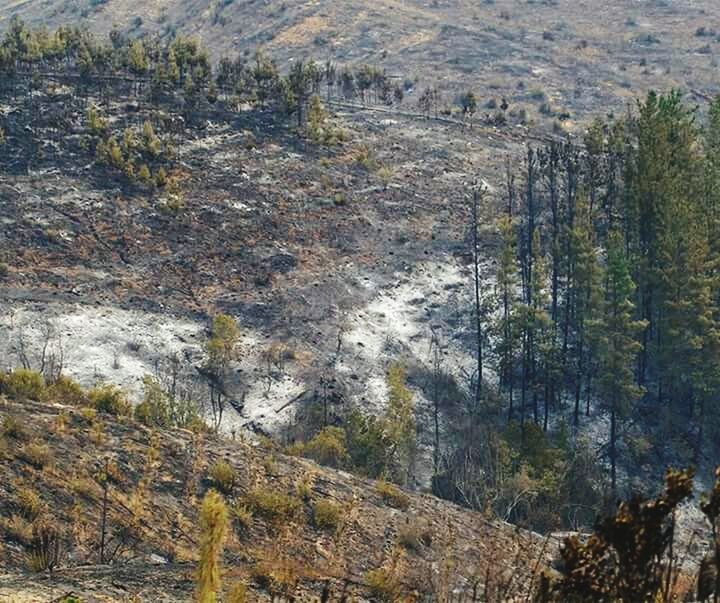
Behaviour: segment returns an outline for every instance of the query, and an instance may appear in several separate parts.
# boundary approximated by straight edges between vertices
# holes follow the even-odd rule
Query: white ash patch
[[[39,369],[47,325],[53,329],[47,352],[57,354],[62,346],[63,372],[86,388],[102,383],[114,384],[122,388],[134,403],[140,402],[143,394],[142,380],[146,374],[155,374],[157,364],[177,354],[183,365],[185,373],[197,378],[194,367],[203,364],[207,326],[205,322],[176,318],[166,314],[121,309],[108,306],[100,307],[77,305],[16,304],[0,316],[0,357],[6,365],[2,369],[22,366],[18,353],[22,337],[33,369]],[[267,337],[242,328],[240,347],[244,353],[239,365],[240,375],[228,385],[229,395],[238,400],[244,390],[242,416],[228,405],[221,428],[229,432],[251,422],[271,433],[290,417],[293,407],[281,408],[306,389],[305,383],[292,375],[293,366],[288,366],[282,374],[274,374],[271,380],[266,378],[267,370],[261,356]],[[208,388],[201,383],[197,388],[198,403],[202,403]]]
[[[162,314],[124,310],[112,307],[95,307],[80,305],[49,305],[28,304],[13,306],[0,317],[0,355],[10,367],[20,366],[18,349],[23,338],[33,368],[38,369],[47,324],[52,328],[49,351],[57,356],[62,347],[63,372],[85,387],[90,387],[98,383],[111,383],[124,388],[133,400],[139,400],[142,390],[142,379],[145,374],[153,374],[157,360],[176,354],[183,356],[197,355],[200,350],[204,325]]]

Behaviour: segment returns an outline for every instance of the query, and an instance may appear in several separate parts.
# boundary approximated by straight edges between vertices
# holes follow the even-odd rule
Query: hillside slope
[[[610,110],[620,110],[645,90],[677,87],[700,96],[717,92],[714,76],[717,52],[717,6],[709,0],[666,2],[635,2],[628,0],[613,0],[599,4],[590,0],[524,3],[507,0],[493,2],[397,0],[362,3],[345,0],[322,1],[240,0],[205,2],[194,0],[109,0],[102,2],[87,0],[47,0],[43,2],[0,0],[0,28],[14,14],[36,24],[86,23],[93,30],[106,33],[115,26],[134,35],[183,33],[198,36],[217,54],[250,54],[261,49],[285,64],[292,57],[331,59],[340,63],[373,63],[421,87],[439,85],[449,103],[461,89],[472,87],[483,102],[506,97],[516,107],[542,95],[548,106],[544,113],[564,114],[581,121]]]
[[[250,600],[267,601],[272,595],[319,594],[326,587],[338,600],[341,592],[363,597],[370,595],[371,571],[380,568],[405,591],[440,595],[450,589],[468,593],[479,586],[489,594],[506,591],[507,598],[527,589],[536,570],[546,565],[550,547],[538,537],[429,496],[393,491],[385,492],[375,483],[251,444],[183,431],[152,432],[131,422],[59,405],[3,401],[0,476],[0,601],[45,601],[72,593],[85,601],[185,601],[191,599],[198,548],[198,502],[213,483],[209,476],[213,464],[222,459],[234,467],[237,480],[226,496],[232,509],[237,509],[225,548],[225,586],[244,579],[250,587]],[[51,525],[59,541],[59,562],[52,574],[28,572],[34,540],[31,525]],[[96,478],[106,472],[109,476],[106,551],[112,563],[98,565],[103,491]],[[316,510],[321,500],[338,510],[337,525],[319,524]]]

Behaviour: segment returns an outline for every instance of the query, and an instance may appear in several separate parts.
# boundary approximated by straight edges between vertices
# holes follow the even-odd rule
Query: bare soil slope
[[[190,601],[198,550],[198,504],[211,485],[210,468],[220,459],[230,464],[236,472],[236,484],[226,495],[230,507],[242,511],[233,518],[225,549],[225,586],[245,579],[253,601],[269,601],[271,596],[318,594],[327,587],[336,601],[342,592],[364,598],[370,595],[368,571],[384,566],[405,590],[440,594],[448,589],[471,592],[475,584],[487,585],[489,594],[507,588],[508,598],[527,589],[538,570],[546,565],[551,548],[536,536],[428,496],[399,492],[397,500],[383,495],[373,482],[318,466],[311,462],[284,456],[278,450],[181,431],[151,432],[137,424],[58,405],[1,402],[0,415],[3,427],[0,450],[0,601],[48,601],[71,593],[85,601]],[[28,572],[33,541],[32,522],[49,521],[60,536],[60,562],[51,575]],[[107,551],[113,563],[98,565],[103,492],[95,478],[108,462],[111,468],[108,495]],[[320,527],[313,511],[321,500],[340,510],[336,527]],[[35,506],[28,505],[29,493],[40,498]],[[268,502],[272,497],[285,497],[286,504]]]

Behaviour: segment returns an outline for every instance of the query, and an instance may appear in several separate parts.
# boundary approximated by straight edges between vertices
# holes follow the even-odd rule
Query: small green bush
[[[236,484],[237,478],[237,474],[231,465],[224,461],[218,461],[210,468],[210,477],[216,489],[227,496],[231,495]]]
[[[27,369],[17,369],[12,372],[4,374],[0,378],[0,391],[6,395],[11,399],[19,401],[32,400],[37,401],[42,399],[45,389],[45,381],[40,373]]]
[[[325,427],[316,435],[310,440],[304,444],[297,447],[295,451],[301,455],[314,460],[320,464],[335,467],[341,466],[346,460],[348,456],[346,445],[346,437],[345,432],[342,428],[336,427]]]
[[[71,378],[62,375],[46,386],[44,399],[49,402],[75,406],[81,406],[87,403],[87,397],[81,386]]]
[[[97,411],[117,416],[130,416],[132,411],[131,405],[127,400],[124,393],[119,387],[108,384],[97,386],[90,390],[88,396],[92,404]]]
[[[295,484],[296,493],[301,499],[307,502],[311,499],[314,484],[316,476],[311,472],[305,472]]]
[[[325,530],[336,530],[340,522],[340,513],[341,509],[339,505],[330,501],[325,500],[321,500],[314,503],[313,508],[313,520],[316,527]]]
[[[386,472],[391,449],[394,445],[385,432],[383,421],[376,417],[364,415],[355,409],[349,413],[346,422],[347,449],[352,467],[359,472],[373,478],[378,478]]]
[[[301,504],[299,500],[295,497],[282,493],[262,488],[256,488],[248,494],[248,504],[254,514],[271,522],[286,521],[290,520],[296,516]]]
[[[157,380],[148,375],[143,378],[144,394],[144,399],[139,405],[135,407],[134,414],[135,419],[146,426],[153,427],[169,427],[171,422],[170,419],[170,402],[166,394]]]
[[[22,440],[27,439],[28,435],[26,430],[22,423],[14,416],[10,415],[6,415],[3,419],[0,425],[0,434],[18,440]]]
[[[93,424],[97,417],[97,411],[95,408],[85,407],[80,409],[80,415],[84,421],[89,422],[87,423]]]

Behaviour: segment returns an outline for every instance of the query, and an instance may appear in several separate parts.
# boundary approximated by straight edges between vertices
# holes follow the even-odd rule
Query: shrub
[[[104,428],[102,421],[96,421],[92,424],[89,437],[91,441],[98,446],[102,445],[105,439]]]
[[[272,522],[283,521],[287,521],[295,517],[300,507],[300,501],[295,497],[282,493],[260,488],[256,488],[248,494],[248,503],[254,514]]]
[[[377,493],[380,495],[384,502],[398,509],[406,509],[409,505],[410,501],[409,497],[405,494],[396,486],[388,482],[382,480],[377,482],[375,488]]]
[[[330,501],[324,500],[320,500],[313,504],[313,520],[316,527],[320,529],[336,530],[340,522],[340,513],[341,509],[339,505]]]
[[[163,167],[160,167],[155,175],[155,185],[159,188],[164,187],[168,182],[168,178],[167,173]]]
[[[47,445],[36,442],[31,442],[20,448],[19,456],[24,460],[37,469],[41,469],[50,463],[51,459],[51,454]]]
[[[365,576],[365,582],[372,595],[381,601],[390,602],[396,601],[399,598],[401,589],[399,581],[387,570],[382,568],[369,571]]]
[[[60,434],[64,433],[70,422],[70,415],[64,411],[60,411],[56,417],[53,423],[53,432],[56,434]]]
[[[305,501],[309,501],[312,495],[312,491],[315,479],[315,475],[311,472],[307,472],[296,482],[296,492],[299,497]]]
[[[27,433],[24,426],[22,424],[17,418],[11,415],[6,415],[3,419],[2,423],[0,426],[0,432],[4,436],[10,437],[19,440],[23,440],[27,438]]]
[[[117,416],[130,416],[132,409],[123,392],[119,387],[109,384],[93,387],[88,394],[89,399],[97,411]]]
[[[407,550],[419,551],[422,546],[430,546],[432,543],[432,535],[427,526],[422,527],[418,525],[416,521],[409,521],[399,527],[397,539],[400,545]]]
[[[211,468],[210,473],[210,477],[217,490],[226,495],[231,495],[235,486],[237,479],[237,474],[231,465],[224,461],[217,461]]]
[[[94,408],[87,407],[81,409],[80,412],[81,417],[87,422],[93,424],[97,417],[97,410]]]
[[[346,422],[347,448],[353,467],[369,477],[376,478],[383,474],[386,470],[391,444],[386,434],[381,421],[375,417],[367,417],[354,409],[349,415]]]
[[[45,511],[45,506],[38,494],[34,491],[27,487],[23,487],[18,490],[16,497],[16,505],[21,515],[29,521],[33,521]]]
[[[100,486],[93,480],[89,478],[80,476],[76,476],[70,480],[70,489],[75,495],[90,501],[96,500],[100,494]]]
[[[342,465],[347,458],[346,439],[345,431],[341,428],[337,427],[325,427],[314,437],[303,446],[303,454],[321,464],[336,467]]]
[[[32,400],[38,401],[42,399],[45,388],[45,383],[41,373],[27,369],[17,369],[12,372],[0,376],[0,391],[6,395],[11,399],[19,401]]]
[[[52,519],[48,518],[40,518],[32,525],[32,537],[29,547],[28,565],[31,570],[37,572],[41,572],[53,569],[57,564],[59,560],[60,546],[61,537],[59,532]]]
[[[386,191],[393,178],[394,172],[391,167],[384,166],[378,169],[377,174],[378,178],[382,181]]]
[[[251,509],[245,504],[238,504],[233,507],[232,512],[233,516],[241,529],[245,530],[249,529],[252,524],[253,515]]]
[[[356,164],[362,167],[369,172],[372,172],[378,169],[379,165],[375,157],[371,148],[365,144],[360,144],[353,152],[353,159]]]
[[[62,375],[46,386],[44,399],[48,401],[66,405],[81,406],[87,403],[87,397],[81,386],[71,378]]]
[[[148,168],[147,164],[142,164],[139,169],[137,175],[137,179],[142,183],[147,185],[155,183],[154,181],[149,168]]]
[[[170,406],[168,397],[163,390],[160,384],[150,376],[146,375],[143,379],[144,393],[144,399],[134,410],[134,418],[144,425],[151,427],[166,427],[170,425]]]

